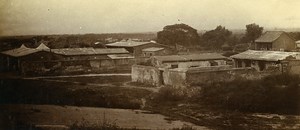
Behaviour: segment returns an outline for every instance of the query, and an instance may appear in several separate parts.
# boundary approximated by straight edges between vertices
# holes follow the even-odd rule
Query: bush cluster
[[[169,86],[165,86],[161,88],[160,88],[159,92],[155,94],[154,99],[155,102],[160,103],[176,103],[176,102],[188,100],[193,98],[197,96],[195,95],[198,95],[200,91],[199,87],[188,88],[186,87],[177,87]]]
[[[280,113],[295,114],[299,114],[300,102],[300,80],[299,76],[295,75],[273,75],[260,80],[235,80],[230,82],[216,83],[211,84],[203,87],[199,95],[198,99],[203,103],[219,107],[226,109],[243,111],[254,112],[261,112]]]
[[[156,99],[154,100],[161,103],[168,102],[174,102],[182,100],[186,98],[187,96],[187,89],[182,87],[174,87],[170,86],[166,86],[161,88],[160,88],[159,92],[155,95],[154,99]]]

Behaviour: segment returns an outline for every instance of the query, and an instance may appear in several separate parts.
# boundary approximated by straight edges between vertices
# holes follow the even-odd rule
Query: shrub
[[[206,104],[219,107],[223,109],[238,110],[242,111],[255,112],[264,112],[287,113],[299,113],[299,109],[300,103],[299,104],[300,94],[300,86],[299,88],[300,81],[300,77],[293,75],[276,75],[274,76],[270,76],[260,80],[251,80],[253,81],[245,80],[235,80],[230,82],[216,83],[208,85],[203,87],[200,93],[198,98]]]
[[[168,102],[174,102],[186,99],[187,97],[187,88],[179,87],[166,86],[161,88],[160,88],[159,92],[155,95],[154,100],[159,103]]]
[[[103,122],[98,125],[94,124],[90,124],[89,122],[84,119],[83,118],[81,122],[77,122],[73,123],[70,127],[70,130],[117,130],[121,129],[115,122],[107,120],[104,112],[103,118]]]
[[[180,128],[174,128],[171,130],[197,130],[191,126],[185,124]]]

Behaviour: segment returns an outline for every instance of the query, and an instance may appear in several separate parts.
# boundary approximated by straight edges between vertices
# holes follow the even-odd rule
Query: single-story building
[[[107,71],[112,71],[125,70],[130,71],[131,65],[135,63],[134,58],[126,49],[122,48],[72,48],[50,49],[42,44],[36,48],[28,48],[23,45],[19,48],[2,52],[0,57],[4,59],[1,63],[1,68],[5,68],[0,71],[16,71],[24,75],[50,75],[74,73],[86,73],[93,72],[95,73]]]
[[[174,54],[174,51],[172,49],[164,47],[151,47],[143,49],[142,48],[143,55],[144,57],[159,56],[165,55]]]
[[[4,51],[0,53],[1,60],[0,67],[2,72],[5,71],[18,71],[22,70],[22,66],[21,64],[23,60],[27,59],[31,61],[39,60],[41,59],[43,60],[47,58],[48,57],[44,56],[50,53],[50,49],[46,46],[44,44],[40,44],[37,48],[28,48],[23,43],[20,47],[15,49]],[[38,54],[39,56],[39,58],[25,58],[28,56],[33,54]]]
[[[144,57],[145,55],[145,53],[143,53],[143,49],[150,48],[154,48],[152,47],[159,48],[166,48],[166,45],[159,44],[155,42],[141,42],[129,40],[125,41],[123,41],[107,44],[105,45],[109,48],[124,48],[130,53],[134,55],[132,56],[139,57]],[[166,51],[166,53],[168,52],[170,51]]]
[[[296,49],[296,47],[295,40],[287,33],[283,31],[266,31],[262,36],[255,40],[255,50],[265,50],[282,51],[291,51]]]
[[[199,67],[218,66],[226,65],[227,63],[227,57],[220,55],[222,54],[212,53],[201,53],[203,54],[199,54],[181,55],[175,55],[157,56],[152,56],[150,59],[152,65],[156,67],[165,68],[182,68]]]
[[[295,62],[300,62],[300,53],[298,52],[292,52],[272,51],[263,51],[251,50],[247,50],[247,51],[231,56],[234,62],[234,66],[237,68],[241,68],[250,67],[254,68],[258,71],[271,70],[278,70],[283,71],[288,64],[289,61],[292,60]]]
[[[126,49],[122,48],[62,48],[58,49],[51,49],[51,53],[52,52],[56,54],[64,56],[64,60],[89,60],[104,59],[106,58],[107,60],[107,54],[129,54],[129,53]]]

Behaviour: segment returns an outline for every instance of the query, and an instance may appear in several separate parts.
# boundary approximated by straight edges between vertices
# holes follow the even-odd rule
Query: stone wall
[[[203,67],[195,68],[184,68],[168,69],[160,70],[155,67],[149,66],[133,65],[132,68],[132,81],[137,82],[154,85],[154,86],[167,85],[178,87],[184,87],[188,86],[205,84],[209,83],[218,82],[226,82],[231,81],[237,79],[245,79],[249,80],[260,79],[266,76],[274,74],[279,74],[283,72],[279,71],[264,71],[260,72],[252,68],[233,68],[230,66]],[[300,63],[299,65],[299,72],[300,70]]]
[[[300,75],[300,60],[292,60],[288,61],[288,63],[287,72],[291,74],[296,74]]]
[[[167,85],[178,86],[183,86],[198,85],[216,82],[231,81],[237,79],[246,79],[250,80],[259,79],[272,74],[281,73],[280,71],[274,72],[259,72],[252,68],[236,68],[216,67],[206,67],[202,69],[184,70],[169,70],[165,71],[163,75],[164,79],[163,79],[165,84]]]
[[[165,71],[164,69],[163,76],[163,84],[165,85],[178,86],[182,87],[180,86],[185,86],[187,85],[186,78],[186,69],[180,70],[182,69],[166,69]]]
[[[161,72],[158,68],[150,66],[134,65],[132,67],[131,73],[133,83],[134,82],[136,82],[148,84],[156,86],[160,86],[162,82],[162,76]]]
[[[135,63],[133,59],[104,59],[102,60],[73,60],[51,61],[22,61],[21,64],[20,71],[22,75],[27,76],[51,75],[64,75],[77,74],[98,73],[122,73],[126,72],[127,73],[131,71],[131,65]]]
[[[237,79],[245,79],[249,80],[260,79],[263,77],[273,74],[277,73],[275,72],[259,72],[252,68],[232,68],[230,69],[216,70],[206,71],[188,71],[187,73],[186,82],[190,83],[189,84],[189,85],[200,84],[204,84],[216,82],[231,81]],[[279,73],[279,72],[280,71],[276,72]]]

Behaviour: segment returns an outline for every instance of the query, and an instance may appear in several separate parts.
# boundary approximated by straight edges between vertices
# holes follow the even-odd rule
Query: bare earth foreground
[[[100,126],[105,122],[116,124],[120,128],[155,129],[170,129],[174,128],[178,129],[185,125],[191,126],[196,129],[216,129],[225,130],[230,129],[242,130],[255,129],[259,130],[264,129],[275,129],[279,130],[286,129],[292,129],[296,130],[300,129],[300,115],[284,115],[265,113],[245,113],[237,111],[231,111],[220,109],[212,109],[211,107],[185,100],[167,102],[160,101],[164,98],[156,98],[160,100],[155,100],[157,95],[161,93],[158,88],[132,83],[130,75],[126,74],[118,74],[108,75],[101,74],[99,75],[88,75],[56,77],[35,77],[23,79],[15,78],[0,78],[0,130],[12,130],[27,129],[22,127],[28,125],[33,126],[37,125],[56,126],[70,126],[76,124],[84,124],[84,126]]]
[[[11,125],[7,118],[16,118],[14,119],[9,119],[12,121],[16,119],[20,122],[27,122],[28,124],[43,125],[64,125],[69,126],[76,122],[79,123],[85,123],[93,125],[99,125],[106,121],[116,123],[119,127],[124,128],[150,129],[165,129],[180,128],[185,125],[192,126],[196,129],[208,129],[208,128],[195,125],[187,122],[177,121],[171,121],[166,117],[162,115],[150,113],[149,111],[124,109],[97,108],[93,107],[81,107],[67,106],[45,105],[27,105],[21,104],[19,105],[1,105],[0,108],[1,112],[0,113],[0,126]],[[10,116],[12,115],[17,115],[17,117]]]
[[[23,129],[19,126],[26,125],[35,126],[39,125],[50,126],[68,126],[84,124],[84,126],[101,126],[105,122],[114,124],[121,128],[150,129],[166,129],[181,128],[185,126],[191,126],[196,129],[209,129],[205,127],[197,126],[188,122],[177,120],[173,118],[154,113],[149,111],[139,110],[142,99],[157,91],[157,88],[150,88],[138,87],[127,84],[130,80],[130,75],[97,75],[58,77],[38,77],[26,79],[5,79],[0,82],[1,87],[0,96],[0,130],[4,129]]]

